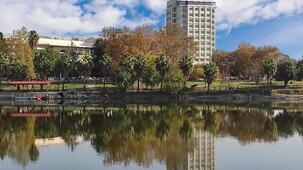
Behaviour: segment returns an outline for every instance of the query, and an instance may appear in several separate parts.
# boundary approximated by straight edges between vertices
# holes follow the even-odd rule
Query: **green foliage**
[[[135,81],[135,76],[133,71],[134,65],[134,61],[132,57],[133,56],[128,55],[124,55],[124,56],[120,64],[120,68],[116,71],[116,73],[114,77],[114,82],[121,90],[122,88],[124,92],[128,91],[126,90],[133,85]]]
[[[287,59],[286,59],[284,60],[283,60],[278,63],[276,75],[276,80],[280,81],[284,81],[284,87],[286,88],[288,84],[289,81],[293,79],[294,79],[295,73],[294,65],[292,61]]]
[[[296,68],[296,76],[297,80],[298,80],[302,81],[303,79],[303,60],[301,60],[297,63]]]
[[[161,92],[162,90],[162,89],[164,78],[166,75],[169,69],[169,59],[166,55],[162,54],[158,57],[160,58],[157,58],[155,62],[156,66],[156,70],[159,72],[161,79]]]
[[[276,62],[272,59],[267,59],[263,61],[262,66],[262,70],[263,74],[265,74],[267,78],[269,84],[270,83],[271,83],[272,78],[275,74],[277,70],[277,66]]]
[[[52,72],[55,67],[56,63],[56,62],[61,56],[61,54],[59,52],[52,49],[44,49],[46,50],[41,50],[36,53],[33,62],[34,62],[35,72],[40,75],[39,76],[40,79],[46,79]]]
[[[204,77],[204,72],[203,65],[195,65],[194,64],[193,69],[189,76],[190,80],[197,81],[202,78]]]
[[[60,76],[64,78],[68,75],[71,69],[71,66],[72,62],[71,57],[69,53],[63,53],[65,54],[61,54],[61,56],[57,58],[56,62],[55,60],[55,65],[52,72],[52,75],[56,77],[60,77]]]
[[[218,73],[218,67],[213,63],[208,63],[210,64],[206,64],[203,66],[204,74],[204,78],[208,86],[208,91],[210,87],[210,86],[213,82],[214,81],[216,80],[216,77]]]
[[[102,62],[106,61],[107,58],[104,57],[109,57],[106,55],[105,42],[103,39],[97,39],[95,43],[94,42],[93,52],[93,56],[92,60],[93,64],[92,75],[96,77],[104,76],[99,73],[102,73],[102,68],[100,71],[100,67],[102,67],[100,62]]]
[[[160,82],[160,77],[159,72],[155,70],[156,69],[151,66],[148,66],[144,72],[142,81],[143,81],[144,84],[148,87],[150,86],[152,88],[159,84]]]
[[[97,75],[99,75],[105,77],[109,75],[112,67],[112,60],[110,56],[106,54],[103,55],[103,56],[99,58],[98,62],[97,66],[98,64],[98,71]]]
[[[135,57],[134,60],[134,70],[136,75],[138,87],[137,85],[137,91],[139,91],[139,90],[140,86],[139,88],[140,82],[139,84],[140,79],[142,76],[144,70],[146,69],[147,65],[147,61],[145,57],[146,56],[140,55],[139,55]]]
[[[9,59],[7,55],[3,53],[0,53],[0,81],[1,81],[3,77],[7,74],[8,68],[10,61],[9,63]]]
[[[179,67],[182,71],[185,77],[187,77],[189,75],[190,71],[193,67],[193,61],[192,57],[188,56],[183,56],[185,57],[182,57],[179,63]]]
[[[39,40],[39,36],[37,32],[33,30],[28,33],[28,37],[26,38],[28,38],[28,42],[32,50],[33,49],[34,49]]]
[[[116,72],[116,74],[114,80],[114,82],[119,88],[124,90],[124,92],[126,92],[128,88],[132,86],[133,85],[135,81],[135,77],[134,76],[130,70],[126,68],[122,68],[120,69]]]
[[[91,73],[91,65],[92,67],[91,57],[89,56],[84,56],[80,58],[79,59],[76,63],[76,65],[75,70],[79,77],[83,76],[84,78],[90,75]]]
[[[176,94],[180,92],[183,88],[185,84],[185,80],[183,75],[180,70],[175,70],[177,71],[172,71],[168,74],[165,76],[163,85],[165,92],[169,93],[170,94]]]
[[[28,68],[27,65],[24,64],[20,62],[17,61],[12,63],[9,66],[9,68],[8,79],[13,80],[19,81],[26,80],[29,78],[28,72]]]

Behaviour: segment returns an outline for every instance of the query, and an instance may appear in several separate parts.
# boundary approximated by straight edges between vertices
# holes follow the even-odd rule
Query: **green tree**
[[[33,49],[34,49],[37,44],[39,40],[39,36],[37,32],[33,30],[31,30],[28,34],[28,35],[27,39],[29,44],[32,50]]]
[[[267,84],[268,86],[272,84],[272,79],[275,74],[277,70],[277,66],[276,62],[272,59],[267,59],[263,61],[262,66],[262,71],[264,75],[265,73],[267,80]]]
[[[65,87],[65,80],[66,78],[69,74],[71,70],[71,66],[72,62],[70,53],[69,52],[65,52],[67,53],[61,54],[61,56],[56,60],[55,65],[53,69],[53,73],[52,73],[54,77],[60,78],[60,82],[62,77],[63,81],[62,88],[64,91]]]
[[[2,87],[2,81],[3,79],[6,75],[8,71],[9,62],[9,58],[6,54],[2,53],[0,53],[0,90]]]
[[[100,57],[98,62],[99,68],[99,74],[97,74],[103,77],[103,87],[105,90],[105,87],[107,79],[111,73],[112,65],[112,60],[110,56],[106,54],[104,54],[101,58]]]
[[[185,55],[187,56],[182,57],[179,63],[179,67],[182,71],[184,75],[186,78],[186,80],[188,76],[190,72],[190,71],[193,67],[193,61],[192,57]]]
[[[82,77],[83,81],[83,87],[85,90],[86,86],[86,82],[87,78],[91,73],[91,65],[92,67],[91,57],[89,56],[84,56],[80,58],[76,63],[76,70],[80,77]]]
[[[28,69],[27,65],[24,64],[19,61],[18,61],[11,63],[9,66],[8,79],[13,80],[20,81],[27,80],[29,77],[28,73]]]
[[[148,66],[144,72],[142,80],[145,85],[146,85],[148,89],[149,85],[152,88],[156,86],[160,81],[160,77],[159,72],[155,70],[156,69],[150,66]]]
[[[213,63],[207,63],[209,64],[205,64],[203,67],[204,71],[204,78],[207,84],[207,88],[209,92],[210,89],[210,86],[216,78],[218,71],[218,67]]]
[[[180,92],[183,88],[185,83],[185,80],[183,75],[180,70],[172,70],[165,76],[163,85],[165,92],[172,94],[176,94]]]
[[[5,50],[5,41],[4,36],[2,32],[0,32],[0,52],[4,52]]]
[[[296,76],[297,80],[302,81],[303,77],[303,60],[299,60],[296,66]]]
[[[276,79],[279,81],[283,81],[284,83],[284,87],[287,88],[288,82],[293,79],[294,79],[294,65],[292,61],[287,59],[280,61],[277,66]]]
[[[44,80],[48,78],[52,72],[55,67],[56,63],[56,62],[60,57],[61,59],[61,55],[59,52],[52,49],[44,49],[46,50],[41,50],[39,51],[35,54],[33,62],[34,62],[35,71],[39,76],[39,78]]]
[[[135,57],[134,62],[134,70],[136,75],[137,83],[137,92],[139,92],[140,84],[140,79],[142,76],[144,70],[146,69],[147,65],[147,61],[143,55],[139,55]]]
[[[93,57],[92,59],[93,63],[92,74],[94,77],[98,77],[103,76],[99,74],[101,73],[100,71],[100,63],[99,63],[100,61],[106,53],[105,44],[105,40],[101,39],[97,39],[95,43],[94,42],[93,50],[92,55],[93,53]]]
[[[129,69],[125,68],[120,68],[116,73],[114,82],[121,90],[122,88],[124,92],[127,92],[127,89],[132,86],[135,81],[134,75],[133,75]]]
[[[114,78],[114,82],[121,90],[122,88],[124,92],[127,92],[127,89],[133,85],[135,81],[135,76],[133,71],[134,69],[134,61],[132,57],[132,56],[125,54],[122,58],[122,60],[119,65],[120,65],[119,69],[117,70],[116,71]]]
[[[161,92],[163,88],[163,82],[166,75],[169,70],[169,59],[166,55],[162,54],[158,57],[160,58],[157,58],[155,62],[156,66],[156,70],[159,72],[161,80],[160,83],[161,81]]]

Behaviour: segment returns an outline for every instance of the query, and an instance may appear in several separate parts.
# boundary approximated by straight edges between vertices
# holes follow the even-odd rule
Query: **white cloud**
[[[81,7],[76,5],[78,0],[0,0],[0,12],[1,16],[0,25],[0,32],[9,33],[14,29],[20,28],[22,26],[37,30],[41,34],[66,34],[73,33],[92,34],[98,32],[105,26],[127,26],[134,27],[143,24],[158,24],[162,17],[164,17],[166,6],[166,0],[92,0]],[[217,16],[218,20],[217,24],[219,29],[229,29],[244,24],[250,24],[265,20],[276,18],[283,15],[290,16],[298,14],[303,12],[303,0],[215,0],[217,3]],[[138,12],[138,8],[143,6],[151,11],[148,15],[142,11]]]

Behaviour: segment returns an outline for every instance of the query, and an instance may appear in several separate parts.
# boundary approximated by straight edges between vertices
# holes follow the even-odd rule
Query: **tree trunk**
[[[83,88],[86,89],[86,77],[84,77],[84,79]]]
[[[106,78],[104,76],[103,81],[103,88],[105,91],[106,83]]]
[[[160,89],[161,93],[163,89],[163,79],[161,79]]]
[[[284,81],[284,87],[286,90],[288,83],[288,81]]]
[[[207,83],[207,91],[210,91],[210,84]]]
[[[140,85],[140,81],[138,76],[137,81],[137,92],[139,92]]]

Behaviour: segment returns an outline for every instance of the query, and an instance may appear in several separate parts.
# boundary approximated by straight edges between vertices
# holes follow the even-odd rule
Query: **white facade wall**
[[[198,48],[195,57],[194,55],[194,60],[195,64],[200,64],[209,63],[213,54],[215,50],[216,42],[216,34],[215,29],[216,20],[215,13],[216,5],[214,1],[198,0],[187,1],[183,0],[169,0],[167,3],[167,15],[166,22],[174,25],[178,25],[182,27],[186,32],[188,37],[193,37],[195,42],[197,42]]]

